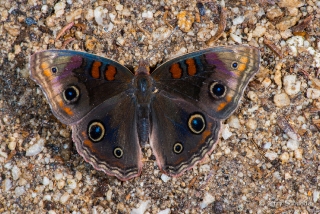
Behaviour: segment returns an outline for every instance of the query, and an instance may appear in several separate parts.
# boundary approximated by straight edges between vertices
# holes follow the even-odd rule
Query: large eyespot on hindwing
[[[120,147],[116,147],[113,152],[114,156],[119,159],[120,158],[123,156],[123,151]]]
[[[90,122],[88,125],[87,131],[89,139],[93,142],[95,143],[99,142],[104,138],[105,132],[105,128],[103,124],[103,123],[96,121],[92,121],[94,122]]]
[[[182,143],[178,142],[176,142],[173,147],[173,151],[175,154],[179,154],[183,151],[184,147],[183,147]]]
[[[233,69],[237,69],[239,65],[239,63],[235,61],[236,62],[232,62],[231,67]]]
[[[74,86],[70,86],[66,88],[63,92],[63,98],[66,103],[69,104],[75,103],[79,99],[80,95],[80,89],[79,91],[78,87]]]
[[[209,86],[209,92],[210,94],[213,98],[218,99],[223,98],[226,94],[227,91],[227,87],[221,83],[217,81],[212,82]]]
[[[203,115],[199,113],[195,113],[191,114],[188,120],[188,127],[193,134],[200,134],[204,131],[206,127],[206,123],[205,119]]]

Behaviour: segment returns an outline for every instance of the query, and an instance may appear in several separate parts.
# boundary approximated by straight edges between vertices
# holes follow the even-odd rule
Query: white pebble
[[[124,7],[122,6],[124,5],[118,4],[115,6],[115,9],[118,11],[122,11]]]
[[[213,203],[215,199],[214,196],[207,192],[206,192],[204,196],[204,198],[202,202],[200,204],[200,209],[202,209],[206,208],[209,204]]]
[[[171,34],[171,30],[168,28],[164,26],[157,28],[152,34],[152,36],[153,40],[157,41],[157,40],[161,41],[167,39],[170,35]]]
[[[230,36],[233,41],[238,43],[241,44],[242,42],[242,38],[241,37],[236,35],[232,33],[230,33]]]
[[[37,143],[29,147],[26,152],[26,156],[34,156],[40,153],[44,148],[45,140],[44,138],[40,138],[37,142]]]
[[[65,184],[65,181],[63,180],[59,180],[57,184],[58,189],[60,189],[64,188]]]
[[[316,203],[317,203],[318,200],[320,196],[320,191],[314,190],[313,193],[313,202]]]
[[[263,149],[267,149],[266,150],[271,148],[271,144],[272,146],[271,142],[268,142],[263,145]]]
[[[242,24],[245,19],[245,17],[243,16],[239,16],[234,19],[233,20],[233,26],[237,25]]]
[[[147,210],[149,206],[150,200],[146,200],[148,201],[144,201],[140,202],[140,206],[137,208],[132,209],[130,213],[131,214],[144,214],[146,210]]]
[[[308,88],[307,91],[307,97],[311,99],[316,99],[320,98],[320,90],[312,88]]]
[[[44,199],[42,200],[51,201],[52,198],[51,195],[46,195],[42,198]]]
[[[50,181],[48,177],[44,176],[43,179],[42,184],[45,186],[49,185]]]
[[[266,88],[268,88],[270,86],[271,82],[270,78],[266,77],[262,82],[262,85]]]
[[[229,125],[227,124],[223,124],[222,126],[222,130],[221,133],[223,134],[221,134],[224,140],[226,140],[230,137],[232,136],[232,132],[230,132],[229,127]]]
[[[56,180],[60,180],[63,176],[63,174],[61,172],[57,171],[54,173],[55,179]]]
[[[12,181],[11,180],[7,178],[7,179],[4,180],[4,191],[7,192],[12,188]]]
[[[19,186],[15,188],[15,193],[16,197],[18,197],[24,194],[25,193],[25,189],[24,186],[19,187],[21,186]]]
[[[75,189],[77,187],[77,183],[75,179],[69,179],[67,180],[68,188],[72,189]]]
[[[274,102],[277,107],[284,107],[290,105],[290,99],[286,93],[282,93],[280,94],[276,94],[274,97]]]
[[[95,8],[94,13],[95,21],[96,21],[98,25],[104,26],[105,25],[103,20],[106,16],[107,13],[106,12],[102,6],[98,6],[100,7]]]
[[[265,153],[265,157],[267,157],[270,161],[271,159],[271,161],[276,159],[277,157],[278,159],[278,154],[274,152],[270,151]]]
[[[157,213],[159,214],[170,214],[170,208],[166,208],[165,210],[162,210]]]
[[[252,101],[257,102],[258,101],[258,97],[256,93],[253,91],[249,91],[247,95],[248,98]]]
[[[142,12],[142,18],[146,18],[149,19],[153,18],[153,14],[152,11],[146,11]]]
[[[113,194],[111,189],[109,189],[106,194],[106,197],[107,201],[111,201],[112,199],[112,194]]]
[[[304,38],[301,36],[294,36],[292,37],[286,41],[287,43],[287,44],[291,50],[291,52],[293,56],[297,56],[298,54],[298,49],[296,48],[304,46],[303,45]]]
[[[228,119],[228,125],[232,128],[239,129],[241,127],[240,122],[238,118],[239,117],[237,117],[233,115]]]
[[[11,171],[12,176],[13,180],[18,180],[20,178],[21,174],[21,170],[15,165],[15,167],[14,165]]]
[[[200,166],[199,170],[201,173],[205,173],[210,171],[211,167],[210,169],[210,165],[206,164],[204,164]]]
[[[16,140],[13,140],[9,142],[8,147],[11,151],[15,150],[16,146]]]
[[[301,81],[296,81],[296,75],[286,75],[283,79],[283,83],[285,92],[290,96],[293,95],[295,95],[300,92]]]
[[[302,160],[303,156],[303,149],[301,148],[297,149],[294,151],[294,157],[298,160]]]
[[[289,139],[287,142],[287,147],[292,150],[294,150],[298,149],[299,145],[299,142],[297,140]]]
[[[69,200],[70,196],[68,192],[66,192],[61,196],[60,201],[61,202],[59,203],[64,204]]]
[[[161,178],[163,181],[163,182],[167,183],[166,182],[170,180],[170,177],[165,174],[163,174],[162,173]]]
[[[66,6],[66,3],[63,1],[58,2],[57,5],[56,3],[54,7],[55,15],[56,17],[60,17],[64,14],[64,10]]]

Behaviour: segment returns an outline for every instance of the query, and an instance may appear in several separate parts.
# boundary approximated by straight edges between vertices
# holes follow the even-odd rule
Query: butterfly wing
[[[36,53],[32,55],[30,61],[31,77],[36,83],[40,85],[48,100],[54,114],[62,123],[69,124],[75,123],[83,117],[94,108],[106,100],[115,96],[122,92],[131,89],[130,85],[133,75],[127,68],[112,60],[83,52],[64,50],[49,50]]]
[[[217,141],[220,129],[221,120],[226,119],[236,108],[245,88],[250,80],[259,69],[260,54],[258,49],[244,46],[233,46],[231,47],[220,47],[203,50],[185,55],[171,60],[163,64],[152,73],[157,91],[152,102],[152,128],[150,140],[151,146],[157,158],[158,164],[161,169],[168,174],[173,175],[178,175],[187,169],[192,167],[208,153],[212,151]]]
[[[115,61],[87,53],[67,50],[49,50],[36,53],[30,58],[31,78],[40,85],[46,96],[54,114],[62,123],[70,124],[72,128],[72,136],[80,155],[97,169],[101,170],[110,175],[117,176],[120,180],[125,180],[139,175],[141,171],[141,151],[136,129],[136,109],[135,99],[133,93],[132,80],[134,76],[129,70]],[[122,119],[127,117],[128,121]]]

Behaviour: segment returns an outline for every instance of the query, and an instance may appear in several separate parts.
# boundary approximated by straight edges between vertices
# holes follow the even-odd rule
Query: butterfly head
[[[135,68],[135,75],[142,74],[149,75],[150,73],[149,61],[147,60],[140,60],[139,63],[138,67]]]

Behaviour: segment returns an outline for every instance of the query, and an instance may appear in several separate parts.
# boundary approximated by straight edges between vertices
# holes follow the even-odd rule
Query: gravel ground
[[[0,213],[158,213],[162,214],[175,213],[320,213],[320,163],[320,118],[320,82],[318,78],[320,71],[320,1],[311,0],[203,1],[135,1],[104,1],[74,0],[58,1],[48,0],[8,1],[0,0],[0,174]],[[224,124],[219,144],[212,154],[201,163],[178,178],[171,178],[161,173],[156,165],[150,147],[144,149],[145,161],[142,176],[123,182],[96,170],[79,156],[72,142],[70,128],[59,122],[53,115],[41,90],[29,77],[29,56],[36,51],[55,48],[81,50],[111,58],[131,67],[135,67],[141,58],[149,58],[151,68],[171,57],[212,46],[247,44],[260,48],[262,58],[260,71],[250,83],[237,110]],[[226,29],[217,41],[209,42],[221,26],[220,11],[226,11]],[[73,22],[74,26],[60,34],[62,28]],[[177,30],[168,38],[177,25]]]

